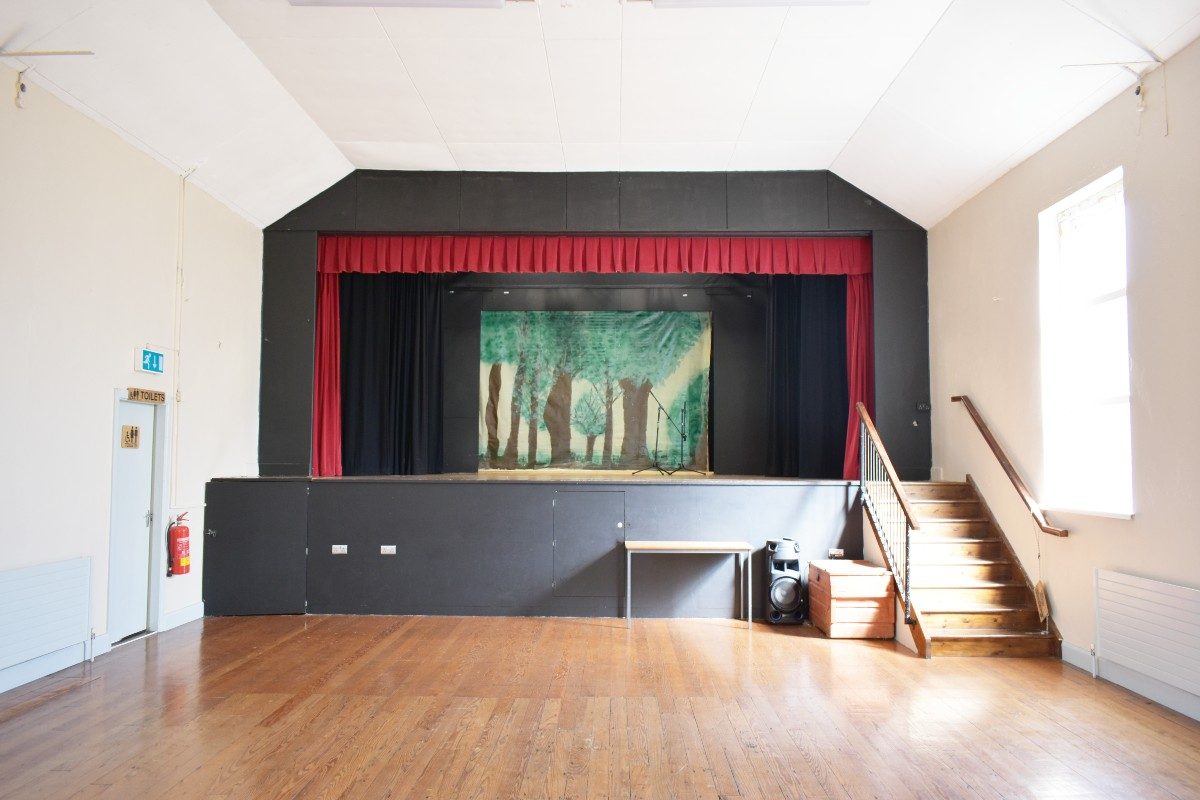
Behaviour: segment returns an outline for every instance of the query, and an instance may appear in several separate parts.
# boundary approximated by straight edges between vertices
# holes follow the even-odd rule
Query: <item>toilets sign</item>
[[[138,349],[138,362],[137,369],[143,372],[155,374],[164,374],[165,358],[162,352],[144,348]]]

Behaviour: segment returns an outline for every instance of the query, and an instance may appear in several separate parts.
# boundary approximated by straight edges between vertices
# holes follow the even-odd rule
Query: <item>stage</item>
[[[862,539],[857,483],[727,475],[662,475],[539,469],[409,476],[220,479],[209,482],[203,554],[204,597],[207,614],[327,613],[546,616],[621,616],[624,589],[623,542],[627,539],[748,540],[760,551],[768,538],[796,538],[804,560],[827,557],[829,548],[843,548],[847,557],[861,557]],[[639,568],[639,617],[735,617],[739,573],[732,557],[697,555],[648,561]],[[762,554],[755,552],[753,603],[758,615],[765,588]]]

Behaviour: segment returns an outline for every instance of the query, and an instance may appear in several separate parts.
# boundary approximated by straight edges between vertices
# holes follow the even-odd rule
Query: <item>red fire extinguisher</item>
[[[190,572],[190,532],[188,527],[183,524],[188,514],[184,512],[177,517],[169,527],[167,540],[168,548],[168,576],[186,574]]]

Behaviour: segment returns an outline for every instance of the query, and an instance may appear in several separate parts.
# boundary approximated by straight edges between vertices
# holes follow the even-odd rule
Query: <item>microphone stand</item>
[[[633,475],[637,475],[643,472],[654,470],[665,476],[673,474],[663,466],[659,460],[659,441],[661,424],[661,420],[665,410],[655,397],[654,399],[658,405],[658,415],[656,423],[656,434],[654,454],[654,458],[651,464],[632,473]],[[650,395],[654,396],[652,390]]]
[[[635,474],[653,469],[658,471],[663,475],[673,475],[681,471],[692,472],[703,476],[703,472],[692,468],[686,467],[684,463],[684,454],[687,437],[686,429],[687,419],[687,405],[686,398],[683,405],[684,427],[680,426],[671,416],[651,388],[650,395],[658,407],[658,420],[656,424],[656,436],[654,458],[654,464],[632,473]],[[673,469],[666,469],[659,461],[659,442],[661,422],[664,415],[668,422],[676,431],[680,440],[678,465]]]
[[[682,427],[672,422],[679,434],[680,439],[679,448],[679,456],[678,465],[667,473],[673,475],[682,471],[691,472],[700,475],[706,474],[694,468],[687,467],[684,462],[684,454],[686,446],[687,436],[687,428],[689,420],[686,394],[682,407],[683,423]]]

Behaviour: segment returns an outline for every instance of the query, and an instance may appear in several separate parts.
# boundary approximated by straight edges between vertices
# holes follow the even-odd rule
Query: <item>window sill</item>
[[[1087,510],[1062,506],[1045,505],[1040,507],[1044,512],[1070,514],[1075,515],[1098,517],[1121,520],[1134,520],[1134,512],[1099,511],[1101,510]]]

